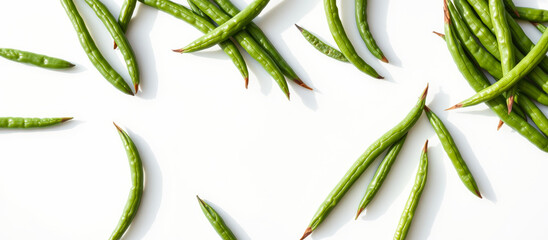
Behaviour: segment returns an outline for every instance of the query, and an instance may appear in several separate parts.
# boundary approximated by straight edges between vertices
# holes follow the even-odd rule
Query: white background
[[[372,32],[391,64],[381,63],[368,53],[355,27],[352,0],[340,0],[344,25],[357,50],[386,80],[372,79],[351,65],[325,57],[308,44],[292,24],[298,23],[333,45],[321,0],[273,0],[255,21],[266,33],[306,83],[315,88],[313,93],[290,82],[291,101],[287,101],[270,76],[250,57],[246,55],[250,73],[250,89],[243,88],[243,80],[229,59],[216,47],[194,54],[175,54],[170,50],[182,47],[201,35],[195,28],[171,16],[139,3],[127,34],[141,67],[142,91],[133,97],[122,94],[108,83],[91,64],[81,47],[74,30],[59,1],[3,1],[0,10],[0,46],[37,52],[69,60],[77,65],[73,70],[52,71],[0,59],[0,116],[53,117],[73,116],[74,120],[53,128],[34,130],[0,130],[0,239],[107,239],[118,222],[131,185],[127,157],[112,121],[127,130],[139,149],[146,169],[146,187],[140,209],[124,239],[219,239],[203,215],[195,198],[197,194],[208,201],[220,213],[239,239],[298,239],[323,200],[356,159],[371,143],[401,120],[409,111],[426,85],[431,84],[427,103],[447,125],[477,181],[485,199],[478,199],[465,189],[424,114],[413,128],[385,184],[368,209],[357,221],[353,220],[357,206],[378,163],[374,163],[347,194],[327,219],[309,238],[314,239],[390,239],[393,235],[414,180],[421,149],[426,139],[430,139],[428,180],[407,239],[548,239],[547,155],[507,126],[496,132],[498,119],[484,104],[457,111],[442,110],[474,94],[455,66],[444,42],[431,31],[443,31],[442,1],[369,0],[369,18]],[[118,51],[112,51],[112,39],[87,5],[79,0],[77,4],[102,52],[120,73],[129,78]],[[516,1],[517,5],[548,8],[548,3],[540,1]],[[116,17],[123,1],[105,1]],[[528,24],[525,28],[535,42],[541,36]],[[241,9],[252,0],[234,0]]]

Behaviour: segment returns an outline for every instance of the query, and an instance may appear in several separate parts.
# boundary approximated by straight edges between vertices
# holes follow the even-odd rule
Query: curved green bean
[[[384,78],[381,76],[358,55],[347,36],[341,21],[339,17],[339,13],[336,4],[336,0],[324,0],[324,7],[330,31],[337,45],[340,50],[349,61],[360,70],[365,73],[371,76],[380,79]]]
[[[526,96],[517,93],[516,98],[516,102],[521,106],[522,106],[525,112],[531,119],[536,125],[539,129],[539,130],[545,134],[545,136],[548,136],[548,119],[540,109]]]
[[[210,223],[219,235],[223,240],[235,240],[237,239],[234,235],[232,231],[230,229],[225,223],[221,216],[209,205],[204,201],[197,196],[196,196],[200,205],[201,208],[204,214]]]
[[[33,118],[11,117],[0,117],[0,128],[37,128],[50,126],[65,122],[72,119],[72,117],[64,118]]]
[[[393,239],[396,240],[401,240],[405,239],[412,223],[413,218],[421,196],[427,180],[428,168],[428,160],[427,153],[428,139],[425,144],[420,157],[420,161],[415,180],[414,184],[408,199],[401,217]]]
[[[133,14],[134,10],[136,6],[137,0],[125,0],[121,8],[120,13],[118,19],[118,23],[120,27],[124,33],[127,31],[127,28]],[[118,48],[117,47],[117,43],[115,41],[114,43],[114,49]]]
[[[307,41],[315,48],[322,53],[330,57],[340,61],[347,62],[348,62],[348,60],[341,52],[325,43],[322,41],[317,37],[305,29],[295,24],[295,25]]]
[[[524,7],[516,7],[516,9],[519,15],[518,18],[524,20],[538,22],[548,22],[548,10],[539,9]]]
[[[357,213],[355,219],[357,219],[362,212],[368,205],[380,189],[390,170],[405,142],[407,135],[406,133],[402,138],[392,145],[387,151],[387,153],[383,160],[377,169],[370,183],[368,184],[366,192],[364,196],[359,204]]]
[[[226,40],[247,26],[264,8],[268,4],[270,0],[255,0],[229,21],[228,21],[202,36],[183,48],[174,51],[184,53],[197,51],[208,48],[218,43]]]
[[[158,9],[186,22],[199,30],[204,33],[212,31],[215,27],[209,20],[205,18],[195,14],[192,11],[181,5],[168,0],[138,0],[141,2],[151,7]],[[219,44],[220,47],[231,60],[238,69],[244,78],[245,83],[245,87],[247,88],[249,77],[248,70],[247,66],[243,57],[234,43],[229,40],[227,40],[220,43]]]
[[[378,46],[369,29],[369,25],[367,21],[367,0],[355,0],[355,16],[356,22],[360,35],[369,51],[377,58],[383,62],[388,63],[388,61],[384,54]]]
[[[123,213],[118,224],[109,239],[110,240],[117,240],[122,237],[130,225],[137,213],[141,200],[144,188],[144,172],[141,159],[138,151],[132,140],[125,131],[115,124],[114,124],[117,129],[122,141],[127,154],[130,166],[132,185]]]
[[[105,5],[98,0],[85,0],[88,5],[93,9],[97,16],[103,23],[119,47],[128,69],[129,74],[134,85],[135,93],[139,92],[138,91],[138,87],[140,82],[139,70],[137,62],[132,48],[129,42],[125,36],[124,32],[114,17],[106,7]]]
[[[13,61],[24,63],[28,63],[39,67],[55,69],[61,69],[74,67],[75,65],[67,61],[57,58],[51,57],[44,55],[25,51],[14,49],[4,48],[0,48],[0,56]]]
[[[102,55],[93,40],[84,22],[74,4],[72,0],[60,0],[77,33],[79,41],[91,62],[104,77],[108,81],[115,87],[121,91],[129,95],[134,95],[132,91],[128,85],[124,80],[108,62]]]
[[[252,36],[255,41],[259,43],[264,50],[268,53],[275,62],[285,76],[286,76],[300,86],[310,90],[314,90],[312,88],[305,84],[286,61],[283,57],[275,47],[270,41],[264,32],[254,23],[250,22],[246,27],[247,32]],[[240,11],[230,0],[213,0],[223,11],[232,17],[236,16]]]
[[[413,108],[403,120],[370,145],[367,149],[355,162],[335,187],[320,206],[309,225],[302,236],[301,240],[305,238],[313,232],[325,219],[342,198],[352,185],[381,153],[400,139],[412,128],[421,115],[424,107],[428,88],[428,86],[423,92],[416,104]]]
[[[477,197],[482,198],[481,194],[474,178],[462,156],[451,135],[439,117],[426,106],[425,106],[424,110],[428,118],[431,125],[435,131],[445,151],[449,157],[459,177],[469,191],[476,195]]]
[[[445,39],[449,50],[458,68],[471,87],[477,92],[488,87],[490,83],[483,73],[472,61],[467,55],[460,44],[457,40],[455,35],[448,10],[446,8],[445,15],[445,22],[444,26],[445,30]],[[508,115],[505,100],[501,97],[495,97],[495,98],[486,102],[489,107],[494,111],[501,120],[543,151],[548,152],[548,139],[544,136],[526,121],[513,112]]]
[[[286,96],[289,100],[290,96],[287,83],[281,71],[274,61],[248,33],[244,30],[236,33],[233,37],[253,58],[259,62],[268,73],[272,76]],[[231,17],[218,8],[212,3],[206,0],[191,0],[196,6],[213,20],[219,24],[223,24],[231,20]]]

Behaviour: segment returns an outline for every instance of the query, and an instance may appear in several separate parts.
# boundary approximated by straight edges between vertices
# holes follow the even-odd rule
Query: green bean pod
[[[271,0],[255,0],[230,20],[218,26],[218,27],[199,38],[194,41],[188,45],[180,49],[176,50],[176,52],[184,53],[197,51],[208,48],[218,43],[226,40],[247,26],[254,18],[260,14],[260,13],[269,2]]]
[[[490,83],[481,70],[477,68],[475,64],[469,58],[456,38],[448,11],[446,9],[445,14],[445,39],[449,50],[458,68],[471,87],[477,92],[488,87]],[[543,151],[548,152],[548,139],[544,136],[526,121],[513,112],[508,115],[505,100],[501,97],[497,97],[485,103],[495,112],[501,120]]]
[[[353,184],[369,166],[381,153],[400,139],[412,128],[421,115],[424,107],[428,88],[428,86],[423,92],[416,104],[404,119],[394,127],[384,134],[378,139],[370,145],[367,149],[355,162],[335,187],[320,206],[302,237],[301,240],[305,238],[309,235],[321,224],[350,188]]]
[[[545,134],[545,136],[548,136],[548,119],[540,109],[526,96],[517,93],[516,98],[516,102],[521,106],[522,106],[525,112],[531,119],[536,125],[539,129],[539,130]]]
[[[37,128],[50,126],[62,123],[72,119],[72,117],[64,118],[33,118],[11,117],[0,117],[0,128]]]
[[[359,204],[357,213],[355,219],[357,219],[362,212],[368,205],[380,189],[390,170],[405,142],[407,135],[406,134],[389,148],[386,155],[377,169],[371,181],[368,185],[364,196]]]
[[[359,56],[347,36],[341,21],[339,15],[338,9],[336,5],[336,0],[324,0],[324,7],[330,31],[337,45],[340,50],[349,61],[360,70],[365,73],[371,76],[380,79],[384,78],[381,76]]]
[[[72,0],[60,0],[77,33],[79,41],[91,62],[104,77],[108,81],[115,87],[121,91],[129,95],[134,95],[131,89],[121,76],[114,69],[102,55],[93,40],[85,24]]]
[[[98,0],[85,0],[88,5],[93,9],[97,16],[103,23],[119,47],[126,64],[129,74],[134,85],[135,93],[139,92],[138,91],[138,87],[140,82],[139,70],[136,58],[133,50],[129,42],[125,36],[124,32],[114,17],[106,7],[105,5]]]
[[[250,22],[246,27],[247,32],[252,36],[254,40],[260,44],[262,48],[266,51],[275,62],[285,76],[286,76],[300,86],[310,90],[314,90],[312,88],[305,84],[286,61],[283,57],[275,47],[270,41],[264,32],[254,23]],[[230,0],[213,0],[223,11],[232,17],[236,16],[240,11]]]
[[[367,21],[367,0],[355,0],[355,17],[357,26],[361,37],[369,51],[377,58],[382,61],[388,64],[388,61],[384,54],[378,46],[369,29],[369,25]]]
[[[179,19],[184,21],[204,33],[212,31],[216,27],[209,20],[194,13],[187,8],[181,5],[168,0],[138,0],[141,2],[151,7],[155,8],[171,15]],[[228,40],[218,44],[225,53],[229,57],[240,72],[244,79],[246,88],[247,88],[249,76],[247,66],[243,57],[236,46],[232,41]]]
[[[188,4],[189,4],[190,8],[193,12],[201,17],[208,19],[210,18],[194,4],[191,0],[187,0]],[[212,22],[212,21],[213,20],[209,21]]]
[[[204,214],[210,223],[219,235],[223,240],[235,240],[237,239],[234,235],[232,231],[230,229],[225,223],[221,216],[209,205],[204,201],[197,196],[196,196],[200,205],[201,208]]]
[[[497,39],[498,46],[501,56],[501,60],[503,75],[506,75],[515,65],[515,59],[513,50],[512,37],[511,33],[508,26],[506,16],[506,11],[502,0],[489,0],[489,6],[490,14],[493,25],[495,35]]]
[[[539,9],[523,7],[516,7],[516,9],[519,15],[518,18],[524,20],[538,22],[548,22],[548,10]]]
[[[546,31],[547,27],[542,24],[534,22],[530,22],[542,33],[544,33]]]
[[[405,206],[404,210],[401,217],[393,239],[396,240],[401,240],[405,239],[412,223],[415,213],[417,207],[421,196],[425,186],[427,180],[428,168],[428,161],[427,152],[428,140],[427,140],[421,153],[419,166],[416,175],[415,182]]]
[[[123,32],[126,32],[127,30],[128,25],[130,21],[136,6],[137,0],[125,0],[121,8],[121,10],[118,19],[118,23]]]
[[[445,151],[449,157],[459,177],[469,191],[476,195],[477,197],[482,198],[482,196],[479,190],[476,182],[474,178],[462,156],[451,135],[439,117],[426,106],[424,109],[431,125],[435,131]]]
[[[274,61],[248,33],[248,32],[244,30],[236,33],[233,37],[253,58],[259,62],[268,73],[272,76],[286,96],[289,100],[290,96],[287,83],[281,71]],[[218,24],[223,24],[231,20],[230,16],[218,8],[212,3],[206,0],[191,0],[196,6]]]
[[[537,87],[530,83],[526,81],[520,81],[519,86],[518,86],[520,91],[525,95],[543,105],[548,106],[548,95],[538,89]]]
[[[61,69],[74,67],[75,65],[67,61],[57,58],[51,57],[44,55],[25,51],[14,49],[4,48],[0,48],[0,56],[10,60],[23,63],[28,63],[40,67],[54,69]]]
[[[348,62],[348,60],[341,52],[325,43],[322,41],[317,37],[305,29],[295,24],[295,25],[299,30],[306,40],[315,48],[322,53],[330,57],[340,61],[347,62]]]
[[[109,239],[110,240],[116,240],[121,239],[133,220],[138,210],[141,201],[144,188],[144,172],[141,159],[137,148],[128,134],[115,124],[114,124],[117,129],[122,141],[128,157],[131,174],[132,186],[122,215],[118,224]]]
[[[476,15],[475,11],[466,0],[455,0],[454,3],[456,7],[462,16],[462,18],[466,23],[466,24],[489,53],[491,53],[496,59],[500,60],[500,55],[496,38],[494,34],[492,34],[491,30],[485,26],[482,21]],[[455,21],[452,18],[451,21]]]
[[[513,0],[504,0],[504,5],[507,11],[513,15],[515,16],[519,16],[519,14],[517,10],[517,8],[513,2]]]

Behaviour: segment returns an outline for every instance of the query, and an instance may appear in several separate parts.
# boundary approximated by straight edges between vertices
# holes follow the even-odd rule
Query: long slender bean
[[[347,62],[348,62],[348,60],[341,52],[325,43],[322,41],[317,37],[305,29],[295,24],[295,25],[307,41],[315,48],[322,53],[330,57],[340,61]]]
[[[278,67],[274,61],[248,33],[244,30],[236,33],[233,37],[253,58],[259,62],[268,73],[272,76],[286,96],[289,100],[289,92],[288,88],[287,83],[281,71]],[[212,3],[206,0],[191,0],[194,4],[214,21],[218,24],[223,24],[229,21],[232,21],[229,15],[228,15],[218,8]]]
[[[121,91],[129,95],[134,95],[131,89],[121,76],[114,69],[102,55],[93,40],[85,24],[72,0],[60,0],[75,29],[78,36],[79,41],[91,62],[104,77],[108,81],[114,86]]]
[[[45,127],[54,125],[62,123],[72,119],[72,117],[64,118],[32,118],[12,117],[0,117],[0,128],[34,128]]]
[[[237,239],[234,235],[232,231],[230,229],[226,224],[220,215],[208,204],[197,196],[196,196],[200,205],[201,208],[204,214],[210,223],[219,235],[223,240],[235,240]]]
[[[128,69],[129,74],[134,85],[135,93],[139,92],[138,91],[138,87],[140,82],[139,70],[136,58],[132,48],[129,42],[125,36],[124,32],[114,17],[106,7],[105,5],[98,0],[85,0],[88,5],[93,9],[97,16],[103,23],[119,47]]]
[[[341,21],[339,15],[338,9],[336,5],[336,0],[324,0],[324,8],[330,30],[333,37],[337,45],[340,50],[349,61],[360,70],[365,73],[371,76],[380,79],[384,79],[358,55],[347,36]]]
[[[539,9],[524,7],[516,7],[517,11],[519,14],[518,18],[524,20],[538,22],[548,22],[548,10]]]
[[[194,13],[187,8],[181,5],[168,0],[138,0],[141,2],[151,7],[155,8],[171,15],[179,19],[184,21],[204,33],[212,31],[215,27],[209,20]],[[243,57],[234,43],[229,40],[227,40],[220,43],[219,44],[220,47],[231,60],[238,69],[244,78],[246,88],[247,88],[249,76],[247,66]]]
[[[419,166],[416,175],[415,182],[405,206],[393,239],[396,240],[401,240],[405,239],[412,223],[415,213],[417,207],[421,196],[425,186],[427,180],[428,168],[428,158],[427,154],[428,140],[427,140],[422,151],[420,158]]]
[[[370,145],[367,149],[355,162],[335,187],[320,206],[309,225],[302,236],[301,240],[306,238],[309,235],[321,224],[350,188],[353,184],[369,166],[381,153],[400,139],[408,132],[420,117],[425,104],[428,86],[423,92],[416,104],[413,108],[403,120]]]
[[[476,195],[477,197],[482,198],[481,194],[479,190],[476,182],[474,178],[462,156],[451,135],[439,117],[426,106],[424,109],[431,125],[435,131],[445,151],[449,157],[459,177],[469,191]]]
[[[74,67],[75,65],[69,62],[62,59],[51,57],[44,55],[25,51],[14,49],[4,48],[0,48],[0,56],[13,61],[24,63],[28,63],[39,67],[55,69],[61,69]]]
[[[314,90],[312,88],[305,84],[286,61],[276,48],[271,42],[263,31],[252,21],[246,27],[247,32],[252,36],[271,57],[279,67],[283,74],[296,83],[300,86],[310,90]],[[213,0],[223,11],[232,17],[236,16],[240,11],[230,0]]]
[[[197,51],[208,48],[218,43],[226,40],[247,26],[264,8],[268,4],[270,0],[255,0],[229,21],[225,22],[226,23],[220,25],[216,28],[184,47],[174,51],[184,53]]]
[[[355,17],[357,26],[361,37],[369,51],[377,58],[383,62],[388,63],[388,61],[384,54],[377,44],[371,33],[367,19],[367,0],[355,0]]]
[[[399,153],[402,148],[406,138],[408,134],[406,134],[389,148],[386,155],[377,169],[371,181],[368,185],[365,193],[358,207],[358,210],[355,219],[357,219],[362,212],[368,205],[380,189]]]
[[[132,184],[128,198],[121,217],[118,224],[109,239],[110,240],[117,240],[121,238],[127,230],[137,213],[141,200],[144,189],[144,172],[142,162],[137,148],[129,135],[118,126],[114,124],[121,138],[128,157],[130,167]]]
[[[516,102],[521,106],[522,106],[525,112],[542,132],[547,136],[548,136],[548,119],[544,114],[528,97],[523,95],[517,94],[517,97]]]
[[[127,28],[133,14],[134,10],[136,6],[137,0],[125,0],[121,8],[120,13],[118,19],[118,23],[120,27],[124,33],[127,31]],[[114,49],[118,48],[117,47],[117,43],[115,41],[114,43]]]

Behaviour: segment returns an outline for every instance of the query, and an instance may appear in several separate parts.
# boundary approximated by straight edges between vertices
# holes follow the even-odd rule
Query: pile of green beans
[[[540,149],[548,152],[548,145],[546,117],[536,104],[548,105],[548,76],[544,62],[548,59],[545,55],[548,50],[548,31],[544,32],[535,46],[511,16],[518,15],[526,19],[535,13],[541,13],[541,10],[526,10],[514,6],[507,0],[444,0],[445,38],[448,47],[459,70],[478,93],[448,109],[455,109],[474,105],[486,102],[500,118],[499,128],[504,123],[517,131]],[[476,67],[470,58],[480,67],[485,70],[498,81],[491,85],[482,71]],[[531,118],[538,130],[527,121],[527,117]],[[544,28],[541,24],[536,24],[540,31]],[[505,102],[501,104],[501,98],[506,98]],[[501,112],[503,108],[507,110],[505,114]],[[513,13],[514,8],[517,14]]]

